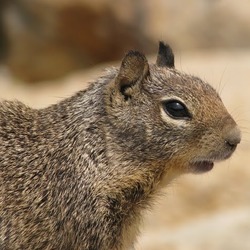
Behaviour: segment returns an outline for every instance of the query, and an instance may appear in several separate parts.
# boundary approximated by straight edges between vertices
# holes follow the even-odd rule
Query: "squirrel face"
[[[131,51],[126,55],[114,80],[106,88],[106,109],[110,127],[109,135],[115,139],[120,154],[128,159],[132,155],[137,158],[138,162],[147,161],[166,163],[171,162],[178,173],[196,172],[194,173],[204,172],[212,169],[215,162],[229,158],[235,150],[241,139],[241,134],[235,122],[224,106],[221,99],[215,90],[207,83],[196,77],[180,72],[174,68],[174,56],[170,47],[160,42],[159,51],[156,64],[149,65],[144,55],[138,52]]]

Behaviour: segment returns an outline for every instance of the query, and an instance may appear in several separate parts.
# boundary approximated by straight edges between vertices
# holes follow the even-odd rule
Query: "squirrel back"
[[[125,56],[119,69],[112,68],[88,88],[61,102],[40,110],[30,108],[19,102],[1,101],[0,107],[0,249],[77,249],[124,250],[132,247],[137,235],[142,213],[148,207],[159,190],[173,179],[184,173],[202,173],[212,169],[214,162],[226,159],[232,155],[241,138],[240,132],[234,120],[228,113],[216,91],[207,83],[196,77],[185,74],[174,68],[174,56],[170,47],[160,42],[159,50],[156,64],[149,64],[145,56],[139,52],[131,51]]]

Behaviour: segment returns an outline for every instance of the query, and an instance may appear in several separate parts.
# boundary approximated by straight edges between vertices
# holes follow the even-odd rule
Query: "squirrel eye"
[[[177,100],[167,100],[169,101],[164,101],[163,104],[164,111],[172,118],[175,119],[190,119],[191,117],[190,113],[188,112],[187,108],[184,104]]]

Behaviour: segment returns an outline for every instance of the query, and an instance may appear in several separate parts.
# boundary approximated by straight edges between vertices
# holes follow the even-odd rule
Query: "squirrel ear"
[[[159,43],[159,48],[158,53],[157,60],[156,62],[157,66],[162,67],[166,67],[173,68],[175,67],[174,62],[174,56],[173,52],[171,48],[168,44],[164,44],[161,40]]]
[[[116,83],[119,87],[122,94],[125,94],[125,90],[129,87],[133,86],[136,82],[143,80],[145,77],[149,75],[149,65],[147,60],[145,56],[141,53],[137,51],[129,51],[125,56],[122,61],[120,69],[117,77],[116,78]]]

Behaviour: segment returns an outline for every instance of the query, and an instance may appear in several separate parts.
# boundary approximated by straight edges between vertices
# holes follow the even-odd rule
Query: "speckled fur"
[[[218,95],[212,87],[198,78],[176,71],[168,61],[165,67],[163,62],[149,66],[144,56],[133,52],[131,58],[126,56],[120,69],[112,68],[88,88],[61,102],[41,110],[32,109],[19,102],[1,101],[0,107],[0,249],[6,250],[23,249],[49,249],[58,250],[62,249],[111,250],[124,250],[132,247],[137,235],[142,213],[151,203],[159,189],[178,175],[193,171],[191,162],[201,159],[221,160],[230,156],[232,152],[225,145],[225,140],[232,130],[237,130],[235,123],[224,107]],[[191,121],[180,121],[164,120],[161,114],[162,98],[180,97],[192,114]]]

